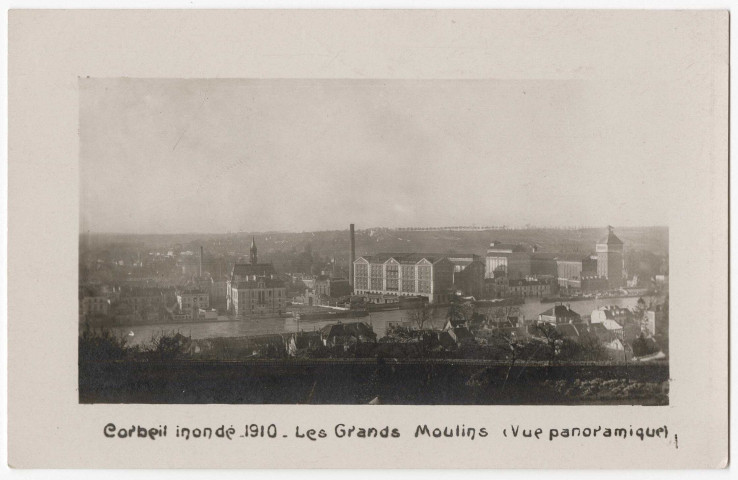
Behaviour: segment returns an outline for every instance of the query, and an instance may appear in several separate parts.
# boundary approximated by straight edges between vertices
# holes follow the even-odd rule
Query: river
[[[197,339],[216,337],[231,337],[302,331],[313,331],[335,322],[335,320],[297,321],[291,317],[282,319],[228,320],[147,325],[136,325],[112,328],[114,333],[126,336],[130,345],[145,345],[151,341],[152,337],[167,333],[179,333]],[[343,319],[344,322],[363,321],[370,324],[379,338],[385,336],[389,324],[407,323],[404,318],[406,311],[399,310],[372,312],[369,316],[356,319]],[[570,303],[571,309],[583,316],[589,316],[594,309],[607,305],[615,305],[623,307],[634,307],[638,298],[631,298],[595,299]],[[536,319],[539,314],[555,305],[554,303],[542,303],[536,298],[529,298],[519,307],[523,317],[528,320]],[[433,328],[443,328],[447,307],[436,309],[432,322]]]

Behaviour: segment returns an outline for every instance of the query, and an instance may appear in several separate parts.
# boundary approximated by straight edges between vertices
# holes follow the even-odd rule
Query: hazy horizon
[[[349,225],[344,228],[331,228],[316,230],[250,230],[228,231],[198,231],[157,232],[132,232],[110,231],[81,231],[80,235],[163,235],[226,235],[249,234],[293,234],[349,231]],[[495,228],[472,230],[456,230],[451,227],[437,226],[436,230],[457,231],[507,231],[544,230],[598,230],[607,231],[607,225],[601,226],[538,226],[532,225],[530,226],[506,226],[502,228]],[[627,230],[632,229],[668,229],[669,225],[654,225],[632,225],[622,226],[612,225],[616,234],[619,229]],[[381,229],[395,230],[412,228],[416,227],[400,226],[395,227],[381,226],[373,226],[361,227],[355,224],[355,231],[367,231]],[[434,231],[434,227],[417,227],[428,231]]]
[[[257,232],[303,232],[341,230],[350,223],[385,226],[364,228],[438,227],[460,225],[572,227],[667,225],[666,177],[678,174],[669,169],[668,151],[674,148],[674,138],[664,143],[651,117],[656,105],[663,116],[669,106],[660,105],[657,93],[648,104],[622,87],[593,82],[538,80],[324,80],[120,79],[80,79],[80,162],[81,178],[80,231],[97,233],[186,234]]]

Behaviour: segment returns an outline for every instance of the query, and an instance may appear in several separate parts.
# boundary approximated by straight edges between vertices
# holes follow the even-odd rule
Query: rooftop
[[[613,227],[609,226],[608,229],[608,234],[603,237],[597,242],[598,244],[617,245],[623,245],[623,242],[615,235],[613,231]]]
[[[234,280],[234,276],[263,276],[275,273],[274,266],[270,263],[261,263],[257,264],[235,264],[232,271],[231,280]]]
[[[581,318],[581,316],[576,312],[564,305],[557,305],[541,313],[540,315],[547,316],[554,316],[557,318]]]
[[[258,285],[263,282],[265,288],[283,288],[285,283],[281,280],[268,277],[257,277],[257,280],[246,280],[238,282],[232,285],[237,289],[250,289],[259,288]]]
[[[534,249],[521,244],[510,244],[497,241],[492,241],[488,248],[488,252],[492,251],[501,252],[506,252],[510,253],[515,252],[530,252]]]
[[[508,285],[511,286],[521,286],[542,285],[549,285],[551,281],[547,281],[543,279],[527,280],[529,279],[521,279],[517,280],[509,280]]]
[[[421,253],[380,253],[372,255],[364,255],[357,258],[357,261],[363,258],[369,262],[375,264],[384,263],[391,259],[395,260],[401,264],[416,264],[424,259],[434,264],[448,257],[448,255]]]
[[[607,319],[600,323],[609,331],[611,331],[622,330],[622,326],[617,322],[611,319]]]
[[[201,295],[207,293],[202,290],[198,289],[184,289],[186,290],[181,290],[176,293],[179,295]]]
[[[323,282],[328,281],[333,283],[336,282],[348,282],[348,279],[341,277],[336,277],[325,275],[321,275],[315,278],[316,281]]]
[[[556,261],[563,262],[582,262],[590,259],[590,255],[574,254],[558,254],[555,258]]]
[[[327,337],[347,337],[351,336],[356,337],[362,336],[367,337],[374,337],[376,336],[371,326],[370,326],[364,322],[355,322],[351,323],[339,323],[325,326],[320,331]]]
[[[164,295],[163,294],[165,290],[157,287],[123,287],[121,290],[121,296],[126,297],[154,296]]]
[[[603,324],[599,323],[593,323],[589,325],[589,329],[590,333],[597,335],[599,338],[604,339],[609,341],[613,338],[611,333]]]
[[[556,325],[555,329],[565,337],[570,338],[578,338],[581,332],[579,330],[574,324],[565,323],[565,324]]]

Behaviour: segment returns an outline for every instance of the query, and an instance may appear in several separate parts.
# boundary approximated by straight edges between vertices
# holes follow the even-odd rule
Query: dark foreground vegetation
[[[502,405],[550,404],[567,405],[591,404],[668,405],[668,363],[650,363],[569,362],[561,364],[539,361],[514,362],[490,359],[311,358],[247,359],[234,361],[199,360],[183,351],[184,336],[155,337],[146,347],[127,347],[124,340],[103,332],[95,334],[86,331],[80,338],[79,363],[79,399],[80,403],[289,404],[365,404],[369,403],[431,405],[497,404]]]
[[[462,405],[467,404],[549,404],[572,405],[583,404],[668,405],[668,366],[655,364],[631,365],[544,366],[540,365],[514,367],[455,364],[387,364],[350,361],[346,363],[260,362],[122,362],[83,363],[80,367],[80,403],[302,404],[366,404],[372,401],[388,404]]]

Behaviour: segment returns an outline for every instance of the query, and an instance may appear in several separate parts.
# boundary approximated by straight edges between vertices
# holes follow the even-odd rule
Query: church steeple
[[[256,238],[252,237],[252,241],[250,249],[250,262],[253,266],[257,264],[257,248],[255,243],[255,239]]]

